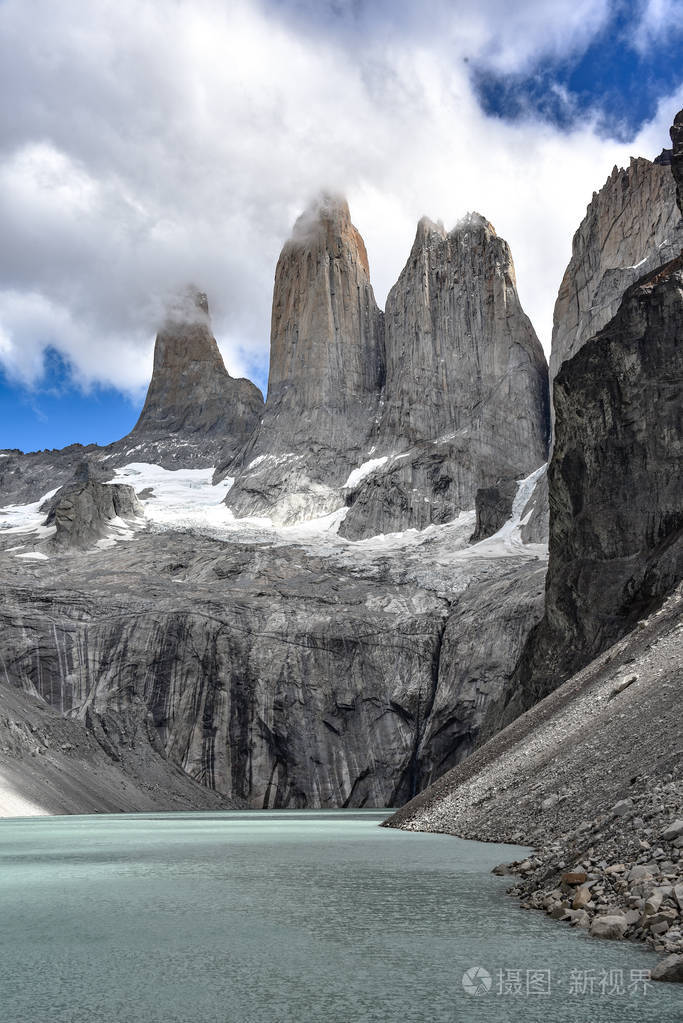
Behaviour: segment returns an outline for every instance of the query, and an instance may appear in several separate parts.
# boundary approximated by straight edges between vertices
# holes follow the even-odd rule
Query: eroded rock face
[[[450,232],[426,219],[421,220],[408,262],[387,299],[385,318],[386,350],[386,381],[382,414],[372,448],[380,456],[389,455],[384,467],[366,478],[347,496],[351,507],[340,531],[353,538],[452,520],[461,510],[474,508],[477,489],[493,486],[499,478],[521,479],[545,462],[548,436],[548,390],[546,361],[534,330],[519,304],[510,249],[483,217],[472,213]]]
[[[212,466],[220,455],[233,457],[250,437],[258,422],[263,409],[262,397],[256,386],[246,379],[234,379],[227,372],[211,329],[207,296],[190,289],[168,313],[167,320],[156,339],[153,374],[141,414],[132,432],[115,446],[117,453],[134,454],[134,460],[159,463]]]
[[[72,481],[79,466],[86,459],[95,459],[103,453],[103,449],[95,445],[73,444],[61,449],[56,449],[27,453],[16,450],[7,451],[5,457],[0,458],[0,506],[26,504],[37,501],[51,491]]]
[[[347,201],[335,196],[323,196],[300,217],[278,260],[273,299],[270,370],[267,402],[261,425],[237,467],[225,463],[223,473],[242,470],[227,500],[236,514],[267,514],[283,524],[339,508],[341,486],[367,446],[384,377],[383,315],[375,303],[364,242],[351,221]]]
[[[683,575],[683,512],[680,499],[680,471],[682,448],[680,388],[683,377],[683,254],[629,288],[612,322],[564,364],[555,382],[556,434],[555,447],[548,471],[550,502],[550,535],[545,617],[530,638],[518,668],[519,686],[495,723],[496,727],[514,718],[629,630],[670,592]]]
[[[97,730],[100,746],[107,735],[132,734],[134,721],[168,760],[204,786],[254,807],[398,805],[470,749],[489,702],[507,686],[523,637],[540,614],[542,563],[530,556],[471,558],[467,542],[472,522],[408,543],[394,556],[380,545],[360,552],[339,542],[310,549],[272,541],[250,544],[185,533],[138,530],[133,538],[93,555],[57,549],[41,562],[23,561],[12,553],[2,552],[5,586],[0,618],[0,656],[8,668],[8,681]],[[482,632],[482,613],[491,624]]]
[[[536,567],[530,566],[528,573],[510,572],[501,577],[473,584],[456,604],[448,619],[442,640],[439,667],[439,685],[429,712],[420,745],[420,789],[424,788],[471,754],[478,742],[479,734],[488,712],[508,691],[515,667],[530,631],[542,618],[544,602],[545,562],[539,561]],[[481,628],[481,621],[492,622],[492,628]]]
[[[406,447],[464,429],[470,430],[473,437],[497,438],[500,447],[518,450],[521,469],[538,467],[537,458],[544,453],[546,401],[545,360],[535,333],[518,300],[512,257],[508,245],[482,216],[471,213],[450,232],[424,218],[420,223],[409,259],[388,297],[385,321],[387,370],[384,409],[379,431],[380,441],[389,437]]]
[[[670,133],[673,147],[671,168],[676,185],[676,195],[678,206],[683,215],[683,109],[676,114]]]
[[[59,490],[52,501],[46,520],[46,525],[54,525],[57,531],[51,541],[55,546],[65,548],[71,547],[85,549],[92,547],[97,541],[107,537],[112,523],[116,520],[133,520],[142,515],[142,507],[136,496],[134,488],[124,484],[107,484],[91,479],[66,485]]]
[[[675,185],[669,165],[637,157],[627,169],[614,168],[602,189],[594,195],[586,214],[573,239],[571,259],[563,277],[555,307],[550,366],[551,385],[562,364],[576,353],[583,344],[609,323],[616,314],[626,289],[650,271],[674,258],[683,247],[683,225],[676,202]]]

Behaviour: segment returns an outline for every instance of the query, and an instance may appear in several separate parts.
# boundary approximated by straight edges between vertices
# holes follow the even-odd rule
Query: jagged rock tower
[[[224,474],[242,470],[227,501],[236,514],[267,514],[284,524],[339,508],[341,487],[367,445],[384,376],[383,317],[374,300],[365,245],[351,221],[347,202],[338,196],[323,195],[299,218],[277,264],[272,311],[270,373],[266,406],[261,425],[237,467],[226,462]]]
[[[211,466],[219,455],[236,454],[252,434],[263,409],[263,400],[259,390],[249,380],[232,378],[227,371],[211,329],[207,296],[194,289],[189,289],[169,310],[166,321],[156,337],[153,373],[142,412],[133,430],[118,446],[136,447],[137,460],[150,460],[162,464],[179,462]]]
[[[477,491],[504,478],[513,481],[528,475],[546,460],[548,430],[548,378],[544,354],[532,326],[519,303],[510,248],[480,214],[470,214],[450,232],[425,218],[420,221],[409,259],[387,299],[385,318],[386,342],[386,384],[382,415],[373,445],[383,462],[363,479],[349,498],[352,505],[340,531],[353,538],[415,526],[419,528],[452,519],[459,511],[474,508]]]

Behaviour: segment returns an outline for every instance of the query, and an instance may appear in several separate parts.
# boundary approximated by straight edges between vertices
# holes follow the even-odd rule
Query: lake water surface
[[[644,985],[639,979],[657,958],[639,946],[593,940],[536,912],[524,912],[504,893],[507,881],[489,874],[492,865],[520,854],[514,847],[467,842],[445,836],[409,834],[376,827],[384,815],[375,811],[253,812],[63,817],[0,821],[0,1020],[4,1023],[383,1023],[449,1023],[456,1020],[537,1023],[672,1023],[683,1018],[683,1000],[677,985]],[[468,985],[485,993],[467,994],[462,977],[471,968],[488,971]]]

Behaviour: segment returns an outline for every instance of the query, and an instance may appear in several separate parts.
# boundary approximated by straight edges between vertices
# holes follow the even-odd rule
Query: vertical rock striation
[[[136,451],[136,458],[161,464],[194,463],[209,466],[214,464],[219,452],[236,454],[253,432],[263,408],[262,395],[249,380],[232,378],[227,371],[211,329],[207,296],[189,289],[169,312],[165,323],[156,338],[153,374],[141,414],[131,433],[114,447],[128,455],[132,446]]]
[[[273,297],[269,385],[265,410],[260,426],[236,468],[226,461],[222,473],[243,469],[227,501],[237,514],[267,514],[284,523],[329,512],[341,504],[340,489],[367,446],[384,377],[383,317],[374,300],[365,245],[351,220],[346,200],[325,194],[300,217],[278,260]]]
[[[426,219],[420,221],[409,260],[388,297],[385,316],[386,346],[386,381],[383,410],[373,447],[386,461],[349,493],[350,509],[340,531],[350,538],[449,521],[462,510],[474,508],[477,489],[501,485],[509,490],[512,481],[528,475],[546,460],[548,428],[548,393],[547,368],[541,346],[518,298],[510,248],[483,217],[471,213],[450,232]]]

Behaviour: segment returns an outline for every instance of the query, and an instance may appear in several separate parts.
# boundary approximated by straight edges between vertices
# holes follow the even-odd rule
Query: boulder
[[[673,843],[679,836],[683,835],[683,820],[677,819],[668,826],[660,836],[662,841]]]
[[[626,918],[622,915],[603,915],[594,917],[590,927],[590,936],[608,939],[619,939],[623,938],[627,928],[627,923]]]
[[[657,964],[651,973],[651,979],[655,981],[683,983],[683,954],[674,954],[667,957]]]
[[[589,888],[583,885],[577,889],[572,902],[572,908],[575,910],[580,910],[585,908],[591,900],[591,893]]]
[[[97,541],[109,537],[117,520],[133,521],[143,513],[133,487],[123,484],[107,484],[91,478],[87,481],[68,484],[61,488],[51,501],[45,524],[56,526],[56,532],[50,543],[59,548],[75,548],[86,549],[95,545]]]
[[[619,801],[612,807],[611,812],[612,816],[616,816],[618,817],[627,815],[633,808],[634,804],[632,799],[629,798]]]
[[[561,880],[566,884],[574,886],[575,885],[583,885],[587,880],[587,874],[582,871],[573,871],[571,872],[567,872],[562,874]]]

